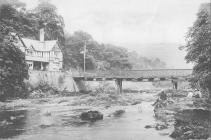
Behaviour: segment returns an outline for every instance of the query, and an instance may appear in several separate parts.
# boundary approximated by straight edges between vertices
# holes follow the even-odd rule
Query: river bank
[[[211,133],[211,103],[206,99],[208,98],[199,98],[199,96],[190,96],[190,94],[192,95],[197,94],[193,92],[195,91],[185,91],[177,90],[179,91],[169,90],[165,90],[167,91],[162,91],[159,95],[159,97],[155,103],[154,104],[154,109],[155,117],[160,120],[164,121],[166,127],[173,126],[174,128],[173,132],[169,135],[171,137],[175,139],[181,140],[198,139],[210,139]]]

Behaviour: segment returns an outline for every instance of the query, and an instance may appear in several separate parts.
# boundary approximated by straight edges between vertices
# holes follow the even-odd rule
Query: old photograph
[[[0,140],[211,140],[211,0],[0,0]]]

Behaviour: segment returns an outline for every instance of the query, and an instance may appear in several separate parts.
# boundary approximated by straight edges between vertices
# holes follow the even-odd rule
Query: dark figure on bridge
[[[178,87],[178,82],[176,80],[172,80],[173,88],[174,89],[176,89],[177,91]]]

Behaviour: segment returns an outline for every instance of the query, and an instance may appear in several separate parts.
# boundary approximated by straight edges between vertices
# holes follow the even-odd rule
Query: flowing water
[[[0,139],[35,140],[105,140],[155,140],[153,139],[171,140],[170,134],[175,131],[175,128],[180,128],[180,126],[170,126],[166,129],[161,130],[157,130],[154,128],[144,128],[148,125],[154,125],[162,122],[163,120],[157,117],[155,117],[152,104],[153,104],[156,98],[156,92],[144,92],[138,95],[140,97],[143,99],[141,103],[134,105],[112,105],[105,107],[105,105],[87,106],[89,105],[73,105],[69,103],[77,99],[73,97],[68,98],[64,97],[62,102],[41,102],[37,100],[37,104],[29,106],[12,108],[6,108],[0,111]],[[103,120],[92,122],[83,121],[78,117],[81,113],[90,110],[97,110],[101,112],[104,116]],[[193,110],[189,110],[178,114],[177,117],[180,117],[181,120],[185,120],[182,118],[188,118],[194,120],[197,118],[207,121],[207,118],[210,122],[210,118],[204,117],[199,117],[204,112]],[[119,116],[110,115],[117,110],[125,110],[125,113]],[[132,95],[136,95],[135,93]]]
[[[103,107],[72,106],[65,104],[60,105],[56,104],[47,104],[31,108],[17,109],[13,110],[5,110],[0,112],[0,138],[14,139],[47,140],[67,140],[71,139],[78,140],[148,140],[157,139],[168,140],[172,139],[167,135],[163,135],[170,133],[172,129],[161,130],[163,131],[158,131],[154,129],[146,129],[145,126],[148,125],[152,125],[159,121],[154,117],[153,106],[153,100],[144,100],[141,104],[125,106],[115,106],[107,108]],[[103,113],[105,119],[94,122],[85,122],[80,120],[79,114],[84,111],[90,110],[91,109],[98,110]],[[109,115],[114,111],[121,109],[125,110],[125,113],[117,117]],[[143,98],[150,98],[148,94]]]
[[[69,139],[76,140],[152,140],[156,139],[169,140],[173,140],[170,136],[173,132],[177,138],[181,134],[180,128],[184,128],[193,126],[201,124],[201,128],[210,124],[211,120],[210,116],[211,112],[202,110],[197,110],[193,109],[185,110],[179,112],[173,116],[175,124],[174,123],[167,128],[159,130],[154,127],[147,128],[146,126],[156,126],[156,124],[163,124],[168,120],[156,116],[154,113],[154,108],[152,105],[155,101],[157,92],[153,91],[151,86],[145,84],[142,88],[147,86],[151,89],[146,92],[129,94],[129,97],[134,96],[134,99],[141,99],[141,103],[139,102],[135,105],[124,105],[104,105],[106,104],[94,105],[72,104],[73,100],[79,102],[84,100],[84,98],[90,98],[90,95],[74,97],[63,97],[62,100],[49,99],[43,101],[39,99],[34,99],[31,105],[21,106],[16,106],[13,108],[7,108],[0,110],[0,139],[23,140],[71,140]],[[101,120],[94,122],[82,121],[79,116],[83,111],[96,110],[101,112],[104,116],[103,120]],[[117,110],[125,110],[125,113],[119,116],[111,115]],[[97,102],[100,100],[86,100],[93,102]],[[100,99],[105,101],[108,97]],[[198,137],[204,137],[204,135],[200,136]],[[199,132],[203,130],[197,131]]]

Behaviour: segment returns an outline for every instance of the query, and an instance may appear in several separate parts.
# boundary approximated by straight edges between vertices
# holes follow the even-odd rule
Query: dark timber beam
[[[122,91],[122,83],[123,79],[119,78],[115,80],[115,82],[117,86],[118,93],[120,93],[121,95]]]
[[[173,87],[173,89],[176,89],[177,91],[178,87],[178,79],[174,78],[171,80]]]

